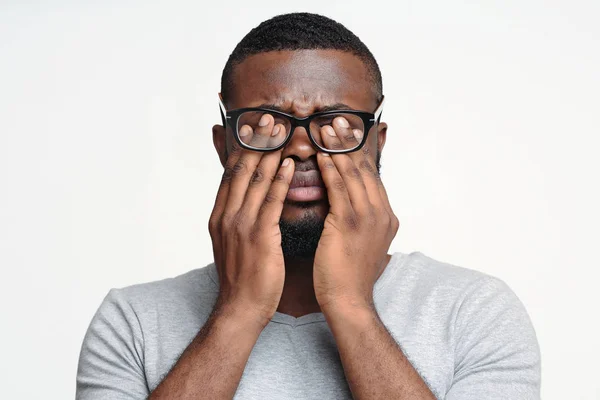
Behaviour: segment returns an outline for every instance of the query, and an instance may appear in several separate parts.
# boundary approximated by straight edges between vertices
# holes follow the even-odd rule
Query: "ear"
[[[385,145],[388,125],[384,122],[380,122],[377,126],[377,147],[379,152],[381,153]]]
[[[217,152],[221,163],[224,168],[227,160],[226,135],[226,130],[224,126],[220,125],[214,125],[212,129],[213,137],[213,143],[215,148]]]

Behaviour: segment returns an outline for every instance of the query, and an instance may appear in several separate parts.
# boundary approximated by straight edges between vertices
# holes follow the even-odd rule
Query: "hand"
[[[285,272],[279,225],[279,221],[294,170],[294,162],[288,158],[280,165],[281,151],[265,153],[243,150],[236,143],[227,161],[209,224],[209,229],[213,245],[213,251],[220,282],[220,290],[216,307],[221,311],[232,311],[237,314],[250,314],[264,326],[268,324],[278,306],[283,289]],[[273,116],[265,114],[254,131],[247,124],[240,128],[240,135],[246,143],[265,143],[273,134],[285,135],[285,129],[274,124]]]
[[[313,275],[315,293],[322,310],[326,313],[328,308],[342,306],[373,308],[373,286],[385,266],[389,247],[399,228],[399,222],[392,210],[385,190],[374,162],[368,155],[367,147],[359,151],[345,154],[318,154],[317,159],[327,191],[330,204],[330,209],[326,219],[315,257]],[[336,117],[331,126],[324,126],[321,132],[323,141],[327,143],[329,148],[348,148],[355,147],[362,137],[362,131],[352,128],[344,118]]]

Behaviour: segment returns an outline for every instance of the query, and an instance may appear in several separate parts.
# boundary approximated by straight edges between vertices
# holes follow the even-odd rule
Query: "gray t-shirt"
[[[377,312],[387,329],[438,399],[457,400],[540,399],[540,354],[534,330],[522,303],[503,281],[478,272],[438,262],[419,253],[406,254],[395,253],[374,287],[374,299]],[[173,278],[110,291],[92,320],[82,346],[77,377],[77,400],[145,399],[158,385],[206,321],[213,308],[218,292],[218,278],[215,264]],[[322,313],[314,313],[297,318],[277,312],[261,334],[253,349],[234,398],[267,400],[276,399],[352,399],[334,339]]]

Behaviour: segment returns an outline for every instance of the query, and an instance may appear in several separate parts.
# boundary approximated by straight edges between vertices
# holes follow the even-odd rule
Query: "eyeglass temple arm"
[[[381,114],[382,114],[383,106],[385,102],[385,98],[386,97],[382,96],[382,99],[379,105],[375,111],[374,113],[374,117],[372,121],[378,123],[380,122]]]
[[[227,112],[224,104],[222,98],[221,94],[219,92],[218,96],[219,100],[219,104],[222,122],[222,123],[225,128],[226,124],[226,120],[231,117],[229,117],[227,116]]]

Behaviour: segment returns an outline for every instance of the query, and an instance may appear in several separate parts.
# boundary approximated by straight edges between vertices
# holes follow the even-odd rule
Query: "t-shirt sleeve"
[[[455,327],[455,372],[453,382],[444,399],[449,400],[493,400],[497,399],[532,400],[540,398],[540,352],[534,329],[523,305],[511,289],[503,281],[486,276],[471,285],[457,311]]]
[[[149,390],[146,383],[144,367],[143,338],[139,321],[134,311],[130,305],[122,296],[119,290],[112,289],[103,301],[92,320],[85,336],[80,355],[76,383],[76,399],[81,400],[135,400],[146,399],[149,395]]]

